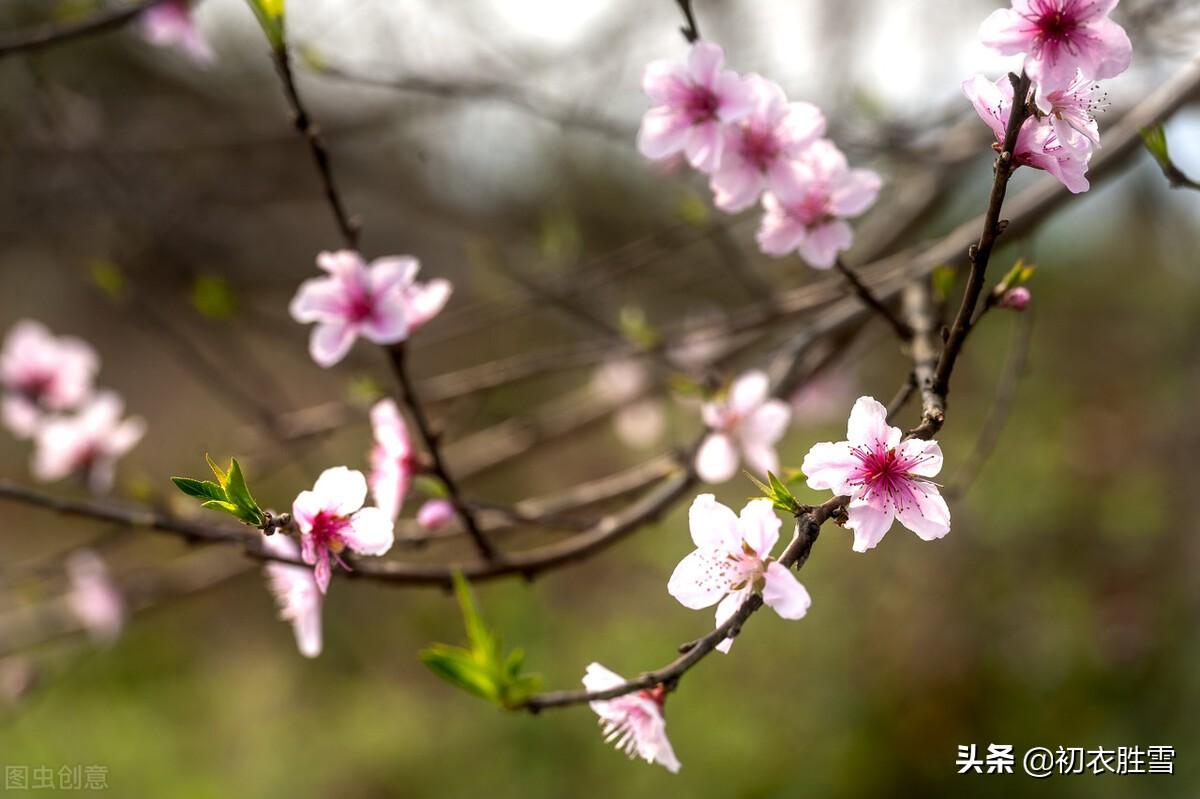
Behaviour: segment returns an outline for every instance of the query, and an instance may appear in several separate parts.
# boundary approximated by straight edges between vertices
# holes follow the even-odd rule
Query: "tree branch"
[[[29,29],[16,31],[0,36],[0,58],[17,53],[31,52],[123,26],[149,9],[167,0],[139,0],[123,6],[101,11],[82,19],[65,22],[53,22]]]

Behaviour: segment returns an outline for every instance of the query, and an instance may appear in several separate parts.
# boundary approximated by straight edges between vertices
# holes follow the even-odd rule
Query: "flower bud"
[[[1031,292],[1026,288],[1022,286],[1018,286],[1010,289],[1004,292],[999,301],[999,306],[1010,309],[1020,311],[1025,309],[1031,300]]]
[[[443,527],[453,519],[456,512],[454,506],[447,499],[432,499],[425,502],[418,511],[416,519],[419,526],[429,532],[435,532]]]

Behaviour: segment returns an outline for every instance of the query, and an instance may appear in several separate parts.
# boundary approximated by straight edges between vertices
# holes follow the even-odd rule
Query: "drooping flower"
[[[371,408],[370,416],[375,443],[370,454],[371,469],[369,483],[376,506],[392,520],[398,518],[418,465],[405,422],[395,402],[390,399],[382,399]]]
[[[419,526],[427,532],[437,532],[446,526],[457,515],[453,504],[446,499],[435,498],[426,501],[418,511],[416,519]]]
[[[862,214],[873,204],[881,187],[881,179],[875,172],[863,169],[850,169],[845,157],[830,140],[821,140],[814,143],[772,183],[772,190],[763,195],[764,216],[757,235],[758,244],[764,253],[781,257],[796,250],[813,268],[826,269],[832,267],[839,252],[849,249],[853,240],[853,231],[845,220]]]
[[[276,561],[267,561],[263,570],[268,589],[275,599],[278,606],[280,619],[291,622],[298,649],[303,656],[313,658],[318,656],[322,649],[322,609],[323,595],[312,570],[304,567]],[[300,549],[290,537],[281,533],[262,538],[264,550],[273,555],[294,560],[300,557]]]
[[[849,417],[846,441],[817,443],[811,448],[801,466],[809,487],[818,490],[832,490],[836,496],[850,496],[847,527],[854,531],[854,551],[863,552],[876,546],[896,519],[924,540],[938,539],[950,532],[949,508],[931,479],[941,471],[943,458],[938,442],[915,439],[901,440],[901,429],[887,425],[885,406],[870,397],[861,397],[856,402]]]
[[[450,281],[442,278],[437,278],[424,283],[415,281],[406,287],[403,293],[404,306],[411,335],[433,318],[438,315],[448,302],[453,291],[453,286]]]
[[[71,410],[86,400],[92,392],[93,381],[99,365],[95,351],[83,340],[68,336],[56,337],[39,322],[26,319],[15,324],[6,337],[0,355],[0,387],[3,391],[3,417],[5,425],[18,437],[25,438],[34,435],[44,413]]]
[[[392,519],[378,507],[363,507],[367,492],[367,481],[361,472],[340,466],[324,470],[312,489],[301,492],[293,502],[292,516],[301,533],[301,553],[304,562],[315,566],[315,580],[321,592],[326,592],[331,578],[331,557],[349,571],[349,567],[339,555],[346,548],[360,555],[381,556],[391,548],[394,538]]]
[[[1076,149],[1089,150],[1100,145],[1099,129],[1093,114],[1103,106],[1103,97],[1096,82],[1086,80],[1079,76],[1064,88],[1048,91],[1039,90],[1036,94],[1036,104],[1040,112],[1048,117],[1057,137],[1058,141]]]
[[[316,262],[329,276],[309,279],[301,284],[289,307],[291,317],[301,324],[316,323],[310,339],[310,353],[316,364],[327,368],[339,362],[348,353],[359,334],[378,344],[394,344],[407,338],[410,328],[407,311],[406,295],[419,269],[419,261],[409,256],[386,257],[374,260],[369,267],[357,251],[344,250],[335,252],[321,252]]]
[[[165,47],[178,47],[197,63],[204,65],[211,64],[215,58],[213,51],[198,29],[192,17],[189,0],[166,0],[146,10],[141,17],[142,34],[147,41],[156,46]]]
[[[65,566],[69,587],[67,598],[68,605],[93,641],[100,645],[110,645],[117,639],[123,627],[126,613],[124,601],[104,562],[96,552],[88,549],[74,551],[66,560]]]
[[[980,26],[980,36],[983,43],[1004,55],[1026,54],[1025,72],[1046,91],[1064,88],[1073,80],[1078,70],[1087,81],[1116,77],[1130,65],[1132,46],[1124,29],[1108,17],[1119,0],[1013,0],[1012,8],[995,10]]]
[[[638,135],[638,149],[645,157],[657,160],[666,159],[682,151],[695,169],[710,174],[720,167],[724,141],[721,126],[743,119],[753,109],[754,97],[747,83],[733,71],[722,69],[725,54],[718,44],[699,40],[692,45],[686,64],[669,60],[654,61],[646,67],[643,77],[643,89],[655,105],[644,115]]]
[[[712,494],[702,494],[695,499],[689,510],[690,531],[696,549],[678,564],[668,583],[668,592],[687,608],[702,609],[716,604],[716,627],[726,622],[754,592],[761,592],[763,601],[784,619],[798,619],[804,616],[811,603],[808,592],[791,571],[770,557],[770,553],[778,540],[781,523],[769,499],[750,500],[738,517],[727,507],[716,501]],[[727,638],[716,647],[719,651],[728,652],[733,640]]]
[[[1077,148],[1060,141],[1051,117],[1040,119],[1032,116],[1026,119],[1019,131],[1013,155],[1015,163],[1047,171],[1057,179],[1073,193],[1087,191],[1089,187],[1086,173],[1092,153],[1091,147]],[[1007,76],[993,82],[982,75],[977,75],[961,84],[963,91],[985,123],[992,129],[999,143],[1003,144],[1013,99],[1013,87]]]
[[[139,417],[123,418],[124,403],[115,392],[105,391],[99,393],[75,413],[50,419],[39,426],[35,439],[35,448],[31,469],[37,479],[49,482],[75,475],[83,476],[94,493],[103,494],[112,488],[117,460],[131,450],[145,434],[145,422]]]
[[[704,403],[702,416],[710,431],[697,452],[695,467],[702,480],[709,483],[724,483],[737,473],[740,457],[744,457],[750,467],[764,477],[768,471],[779,472],[779,463],[775,445],[785,432],[792,412],[786,402],[769,398],[769,378],[765,372],[754,370],[737,377],[724,398]]]
[[[676,774],[681,766],[666,735],[663,711],[665,690],[660,686],[653,690],[638,691],[608,700],[589,702],[591,709],[597,713],[606,742],[611,742],[630,757],[639,756],[649,763],[657,763]],[[602,691],[623,684],[625,679],[598,663],[590,663],[582,680],[586,689],[591,692]]]
[[[730,213],[743,210],[754,204],[765,189],[775,190],[780,183],[787,180],[788,164],[825,133],[825,118],[815,105],[803,102],[788,102],[783,90],[777,84],[758,75],[748,75],[745,79],[755,98],[754,111],[741,122],[725,126],[721,164],[710,180],[715,206]]]

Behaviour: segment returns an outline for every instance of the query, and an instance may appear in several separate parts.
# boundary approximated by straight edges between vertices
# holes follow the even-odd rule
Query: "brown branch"
[[[940,428],[945,416],[945,402],[943,396],[934,391],[933,387],[939,355],[937,321],[933,306],[931,285],[928,278],[921,278],[906,287],[901,297],[904,313],[913,332],[910,348],[913,364],[909,385],[919,388],[922,401],[922,419],[927,419]]]
[[[683,675],[707,656],[725,639],[737,637],[745,623],[763,604],[761,593],[753,593],[730,618],[703,637],[682,647],[685,651],[668,665],[617,686],[599,691],[576,690],[541,693],[529,698],[521,707],[534,713],[545,709],[611,699],[641,690],[649,690],[661,685],[670,690],[674,689]],[[804,508],[796,516],[795,536],[778,560],[782,566],[799,570],[805,563],[818,536],[823,523],[842,509],[848,501],[848,497],[835,497],[819,506]]]
[[[495,560],[499,555],[480,529],[472,509],[464,500],[457,484],[446,466],[437,433],[433,430],[417,395],[407,367],[405,342],[400,342],[387,348],[393,370],[401,389],[403,402],[408,408],[430,459],[430,470],[443,484],[458,515],[480,554],[487,560]]]
[[[37,27],[16,31],[0,36],[0,58],[17,53],[31,52],[123,26],[151,8],[166,0],[139,0],[123,6],[101,11],[82,19],[63,22],[51,22]]]
[[[879,316],[891,326],[898,338],[902,341],[907,341],[912,337],[912,332],[907,324],[902,320],[879,298],[874,293],[870,287],[863,282],[862,278],[839,257],[835,262],[835,267],[844,277],[863,304]]]
[[[689,43],[694,43],[701,38],[701,36],[693,12],[691,0],[675,0],[685,19],[685,25],[679,29],[682,34]]]
[[[922,386],[926,401],[921,423],[908,434],[912,438],[930,439],[939,431],[944,420],[945,405],[951,376],[964,343],[973,326],[976,306],[984,288],[990,256],[996,241],[1007,225],[1000,217],[1010,177],[1017,167],[1014,154],[1020,130],[1029,115],[1027,101],[1031,81],[1023,71],[1020,76],[1010,73],[1009,77],[1013,87],[1013,98],[1003,144],[994,164],[994,177],[981,233],[977,242],[968,249],[970,270],[962,301],[927,390]]]

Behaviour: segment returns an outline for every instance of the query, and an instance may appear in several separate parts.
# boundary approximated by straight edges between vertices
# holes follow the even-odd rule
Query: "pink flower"
[[[1004,292],[998,303],[1000,307],[1019,311],[1025,309],[1031,300],[1031,293],[1025,286],[1017,286]]]
[[[876,546],[897,517],[903,525],[925,540],[941,538],[950,531],[949,508],[930,478],[938,474],[942,466],[942,453],[937,442],[912,439],[901,441],[901,429],[887,425],[885,407],[871,397],[861,397],[856,401],[849,418],[846,442],[815,444],[805,457],[801,469],[808,478],[807,485],[816,490],[830,489],[838,496],[850,496],[847,527],[855,531],[853,550],[863,552]]]
[[[1124,29],[1107,17],[1119,0],[1013,0],[1012,9],[997,9],[980,26],[980,36],[984,44],[1004,55],[1026,54],[1025,72],[1046,91],[1067,87],[1079,70],[1087,81],[1115,77],[1130,65],[1132,46]]]
[[[1103,95],[1097,98],[1099,87],[1097,83],[1077,77],[1067,87],[1048,92],[1039,90],[1036,96],[1036,103],[1039,111],[1050,119],[1058,141],[1077,149],[1088,150],[1100,146],[1099,129],[1092,113],[1103,105]]]
[[[359,334],[378,344],[391,344],[404,340],[409,334],[406,295],[419,269],[419,261],[409,256],[388,257],[375,260],[368,267],[359,253],[349,250],[323,252],[317,256],[317,265],[330,276],[309,279],[302,283],[289,308],[292,318],[299,323],[315,323],[310,342],[310,353],[316,364],[327,368],[339,362],[348,352]]]
[[[394,521],[398,517],[418,466],[405,423],[395,402],[389,398],[376,403],[371,410],[370,415],[375,443],[370,455],[371,467],[369,483],[376,506]]]
[[[70,410],[82,403],[92,392],[93,380],[99,365],[95,351],[85,342],[72,336],[55,337],[41,324],[32,320],[21,320],[10,330],[0,351],[0,386],[3,390],[3,416],[5,425],[18,437],[25,438],[33,436],[44,412]]]
[[[311,658],[318,656],[322,649],[322,607],[323,595],[311,569],[276,561],[268,561],[263,570],[268,588],[278,604],[280,619],[291,622],[299,651],[303,656]],[[263,537],[263,547],[269,554],[294,560],[300,556],[299,547],[292,539],[281,533]]]
[[[590,706],[598,715],[606,742],[611,742],[630,757],[639,756],[649,763],[657,763],[676,774],[681,766],[666,735],[663,711],[665,690],[660,686],[651,691],[638,691],[609,700],[591,702]],[[625,683],[625,679],[598,663],[590,663],[582,680],[586,689],[592,692],[606,690]]]
[[[1030,116],[1023,124],[1019,132],[1014,153],[1015,163],[1047,171],[1075,194],[1088,190],[1089,183],[1085,175],[1092,153],[1090,148],[1078,149],[1060,141],[1050,117],[1040,120]],[[985,123],[993,130],[998,142],[1003,143],[1013,98],[1013,88],[1008,78],[1003,77],[993,83],[980,74],[962,83],[963,91]]]
[[[126,613],[123,599],[104,562],[96,552],[86,549],[74,551],[67,559],[65,565],[69,586],[67,601],[70,608],[94,642],[100,645],[110,645],[117,639],[123,627]]]
[[[873,204],[881,187],[881,178],[870,170],[849,168],[844,155],[827,139],[812,144],[800,159],[792,163],[788,171],[772,182],[772,189],[763,196],[765,212],[757,237],[760,248],[766,254],[780,257],[796,251],[814,268],[827,269],[833,265],[839,252],[846,250],[852,245],[853,233],[845,219],[859,216]]]
[[[418,511],[416,519],[419,526],[428,532],[435,532],[441,529],[455,517],[456,511],[452,503],[445,499],[435,498],[425,502]]]
[[[710,183],[716,207],[731,213],[743,210],[756,202],[764,189],[774,189],[781,181],[786,180],[789,162],[801,155],[806,148],[825,133],[825,119],[820,110],[812,104],[801,102],[789,103],[782,89],[775,83],[755,74],[744,78],[753,93],[755,101],[753,113],[739,123],[725,126],[720,168],[713,174]]]
[[[728,620],[753,593],[761,591],[763,601],[784,619],[799,619],[805,615],[811,603],[809,594],[792,572],[771,558],[770,553],[778,539],[781,523],[768,499],[751,500],[738,517],[729,508],[717,502],[712,494],[702,494],[695,499],[689,510],[689,521],[692,538],[697,548],[677,565],[668,583],[668,592],[688,609],[703,609],[717,603],[716,627]],[[716,647],[719,651],[728,652],[733,640],[727,638]]]
[[[393,520],[377,507],[362,507],[367,495],[367,482],[361,472],[341,466],[325,470],[310,490],[301,492],[293,502],[292,516],[301,533],[302,555],[304,562],[315,566],[315,578],[321,593],[326,593],[331,577],[330,555],[349,571],[349,567],[340,557],[340,553],[347,548],[360,555],[380,556],[386,553],[393,544]]]
[[[684,151],[693,168],[710,174],[720,167],[724,142],[721,127],[746,117],[753,110],[754,96],[748,84],[734,72],[722,69],[724,55],[720,45],[699,40],[692,47],[686,64],[665,60],[654,61],[645,68],[642,87],[655,105],[644,116],[638,135],[638,150],[649,159],[662,160]]]
[[[154,46],[177,46],[196,62],[203,65],[211,64],[215,58],[213,51],[200,33],[192,18],[188,0],[168,0],[152,7],[143,13],[141,19],[142,36]]]
[[[739,463],[739,449],[749,466],[761,475],[780,470],[774,445],[785,433],[791,414],[789,406],[783,401],[769,398],[769,379],[765,372],[755,370],[745,373],[733,382],[726,396],[718,400],[706,402],[702,408],[702,416],[710,431],[697,452],[695,467],[702,480],[709,483],[724,483],[736,474]]]
[[[122,420],[124,405],[118,395],[109,390],[98,394],[75,414],[53,418],[40,426],[36,434],[32,470],[35,477],[43,481],[56,481],[72,475],[80,475],[86,478],[93,493],[105,493],[112,488],[116,461],[132,449],[145,434],[145,422],[138,416]]]
[[[453,291],[453,284],[446,279],[438,278],[425,283],[413,282],[404,289],[403,296],[405,312],[408,322],[410,335],[440,313],[448,301]]]

